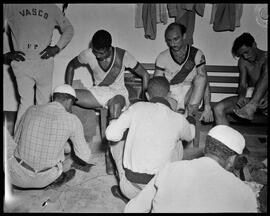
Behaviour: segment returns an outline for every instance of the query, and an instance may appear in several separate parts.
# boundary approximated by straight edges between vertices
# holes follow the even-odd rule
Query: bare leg
[[[93,108],[102,107],[93,95],[89,90],[81,89],[75,89],[76,93],[76,95],[78,99],[79,100],[75,101],[75,104],[85,108]]]
[[[117,95],[115,96],[111,99],[108,102],[108,106],[109,110],[110,118],[118,118],[120,116],[121,112],[121,111],[125,105],[125,98],[121,95]]]
[[[116,119],[120,116],[121,112],[121,111],[125,105],[125,98],[121,95],[117,95],[108,101],[109,117],[111,119]],[[116,143],[110,142],[109,142],[107,147],[106,148],[105,154],[106,170],[107,174],[112,175],[114,174],[114,166],[112,156],[110,152],[110,150],[109,145],[113,145]]]
[[[238,97],[236,96],[231,96],[233,97],[229,97],[222,100],[217,104],[214,107],[214,113],[216,125],[221,125],[219,124],[225,125],[229,125],[229,123],[226,117],[227,114],[233,113],[233,110],[236,106],[237,100],[238,102]]]

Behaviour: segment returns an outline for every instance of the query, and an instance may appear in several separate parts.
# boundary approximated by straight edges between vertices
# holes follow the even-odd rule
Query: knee
[[[219,104],[217,104],[213,107],[214,113],[216,116],[221,115],[222,115],[224,111],[224,107],[223,104],[217,103]]]
[[[108,103],[108,105],[111,117],[114,118],[118,118],[120,114],[122,109],[125,105],[125,98],[121,95],[117,95],[111,99]]]
[[[118,95],[114,96],[109,102],[108,105],[111,106],[119,106],[124,107],[125,105],[125,100],[124,96],[120,95]]]

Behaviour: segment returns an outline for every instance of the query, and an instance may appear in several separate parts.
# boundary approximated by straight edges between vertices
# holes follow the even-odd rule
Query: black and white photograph
[[[268,3],[242,3],[104,3],[7,3],[2,3],[3,17],[3,163],[3,184],[2,205],[3,213],[267,213],[267,189],[268,100]]]

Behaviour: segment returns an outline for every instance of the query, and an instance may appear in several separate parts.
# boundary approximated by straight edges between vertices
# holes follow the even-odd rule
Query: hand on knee
[[[188,115],[196,117],[195,116],[197,115],[199,108],[199,104],[188,104],[187,108],[188,114]]]

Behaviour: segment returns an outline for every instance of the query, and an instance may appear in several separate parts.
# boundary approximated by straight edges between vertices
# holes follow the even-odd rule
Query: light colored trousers
[[[12,69],[16,78],[17,85],[18,89],[18,92],[20,96],[20,101],[18,109],[17,117],[14,129],[14,133],[15,132],[21,117],[27,109],[29,107],[34,104],[34,95],[35,97],[34,87],[36,84],[36,100],[37,104],[45,104],[49,102],[52,88],[53,69],[54,65],[54,60],[52,57],[46,60],[40,59],[31,59],[33,60],[26,59],[22,62],[14,61],[11,62]]]
[[[27,169],[20,165],[13,155],[15,149],[17,145],[7,130],[4,127],[5,157],[5,175],[7,176],[7,180],[6,184],[12,184],[22,188],[41,188],[46,186],[53,182],[60,176],[63,171],[63,167],[62,162],[59,162],[56,167],[54,167],[44,172],[38,173],[36,173]]]
[[[110,146],[110,150],[113,158],[115,162],[117,170],[118,170],[119,178],[120,179],[119,186],[121,191],[127,198],[131,199],[135,197],[145,186],[144,184],[139,184],[133,183],[128,180],[125,175],[125,172],[123,166],[123,156],[125,141],[122,140],[115,144]],[[180,140],[176,145],[171,158],[171,162],[175,161],[182,160],[183,156],[183,148],[182,143]]]

